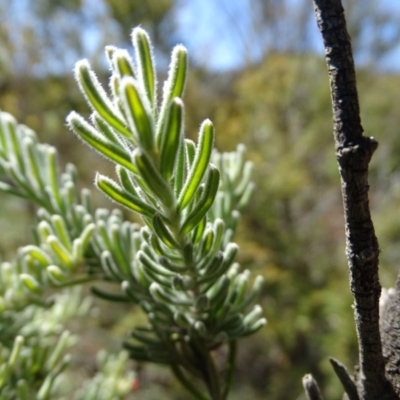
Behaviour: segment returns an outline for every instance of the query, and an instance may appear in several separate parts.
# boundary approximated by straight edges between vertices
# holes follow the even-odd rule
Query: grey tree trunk
[[[400,318],[399,314],[400,294],[400,284],[388,298],[381,322],[379,304],[381,293],[378,271],[379,259],[379,247],[370,213],[368,195],[368,169],[371,158],[378,145],[374,138],[363,136],[363,128],[361,124],[353,56],[350,40],[347,30],[343,7],[340,0],[314,0],[314,8],[318,26],[323,38],[330,85],[333,116],[333,129],[336,153],[340,175],[345,219],[346,245],[351,290],[354,300],[354,315],[359,347],[359,367],[353,379],[339,362],[332,359],[331,362],[345,390],[347,398],[351,400],[390,400],[399,399],[400,391],[398,362],[400,358],[400,348],[398,344],[400,335]],[[311,393],[303,379],[304,388],[310,400],[315,398],[316,388]]]

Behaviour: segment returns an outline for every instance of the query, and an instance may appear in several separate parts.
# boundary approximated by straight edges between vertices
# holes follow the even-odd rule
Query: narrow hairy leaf
[[[91,116],[91,122],[92,120],[94,126],[99,132],[101,134],[111,142],[115,144],[119,143],[123,147],[129,149],[129,145],[127,143],[127,139],[120,135],[108,124],[96,113],[98,112],[93,112]]]
[[[242,211],[247,205],[248,204],[253,193],[255,189],[255,183],[250,181],[244,190],[244,191],[237,206],[238,211]]]
[[[91,199],[91,192],[88,188],[83,188],[81,191],[81,203],[87,213],[87,216],[85,216],[85,219],[89,218],[91,219],[84,222],[86,223],[91,223],[92,221],[93,209]]]
[[[146,345],[157,346],[161,346],[162,348],[163,344],[162,343],[147,334],[144,333],[137,329],[135,329],[131,332],[131,336],[140,342]],[[151,336],[152,333],[150,333]]]
[[[156,302],[174,305],[191,306],[191,300],[186,298],[182,296],[177,296],[177,294],[182,292],[172,292],[174,293],[169,292],[163,287],[161,287],[158,283],[154,282],[149,286],[150,295],[151,293],[152,297]]]
[[[254,322],[254,324],[250,326],[246,329],[246,332],[241,336],[248,336],[254,334],[267,324],[267,319],[265,318],[260,318],[258,321]]]
[[[191,167],[195,158],[196,152],[196,147],[195,143],[191,140],[189,139],[185,139],[186,160],[187,164],[187,170],[190,170]]]
[[[230,286],[230,280],[227,275],[223,275],[211,289],[207,292],[213,312],[216,313],[222,306],[228,294]]]
[[[212,205],[215,197],[218,190],[219,182],[219,171],[211,164],[207,179],[207,181],[202,194],[198,202],[194,207],[182,225],[180,232],[184,235],[190,232],[203,218],[206,214],[209,209]]]
[[[69,347],[69,344],[71,340],[71,333],[67,330],[63,330],[60,336],[56,345],[51,354],[47,359],[46,362],[46,366],[51,370],[55,369],[57,366],[61,361],[64,355],[65,350]]]
[[[44,184],[42,176],[43,172],[43,167],[42,163],[43,161],[42,156],[37,153],[39,153],[38,149],[36,145],[31,138],[23,138],[23,144],[25,152],[27,157],[26,162],[26,167],[29,172],[29,176],[33,185],[30,187],[35,187],[38,193],[44,193]]]
[[[210,302],[208,297],[206,294],[202,294],[198,296],[195,302],[195,306],[196,310],[197,311],[201,312],[208,311],[210,307]]]
[[[225,260],[224,255],[222,252],[218,252],[212,259],[211,261],[205,270],[202,276],[198,281],[198,283],[209,283],[214,281],[215,282],[224,272],[221,273],[222,269],[223,269],[222,266]]]
[[[6,183],[2,182],[0,182],[0,191],[4,193],[10,194],[18,197],[25,198],[26,198],[26,195],[17,189],[10,185]]]
[[[163,251],[161,245],[161,244],[157,236],[158,235],[152,234],[150,240],[151,246],[155,252],[158,256],[162,256],[163,255]]]
[[[67,276],[58,266],[53,265],[49,265],[46,269],[46,270],[51,281],[54,285],[58,285],[62,284],[65,280]]]
[[[101,221],[103,220],[97,222],[97,231],[99,239],[101,239],[102,243],[102,248],[107,250],[112,251],[112,246],[109,235],[109,226],[108,221]]]
[[[168,77],[163,89],[163,97],[160,114],[157,127],[157,144],[160,148],[162,138],[168,105],[170,104],[171,100],[177,97],[182,98],[186,82],[187,66],[187,50],[181,45],[177,45],[174,49],[172,53]]]
[[[46,242],[47,238],[54,233],[52,226],[50,225],[48,221],[44,221],[43,219],[38,225],[37,229],[41,242]]]
[[[129,138],[131,137],[131,133],[126,127],[123,118],[115,108],[108,98],[104,90],[101,86],[94,72],[91,70],[89,62],[86,60],[80,60],[75,67],[75,75],[82,93],[83,93],[92,109],[96,111],[106,122],[120,133]]]
[[[172,363],[176,362],[174,358],[165,350],[158,349],[156,350],[147,348],[143,348],[140,346],[135,346],[127,342],[123,342],[123,347],[130,353],[130,357],[135,360],[139,361],[156,363],[161,364],[169,365]]]
[[[116,293],[112,293],[104,290],[97,287],[91,287],[91,292],[96,296],[104,300],[110,301],[113,302],[128,303],[132,301],[126,296],[121,294]]]
[[[187,177],[183,188],[178,200],[178,208],[181,210],[187,206],[194,196],[197,188],[199,185],[209,164],[214,141],[214,129],[211,121],[207,120],[203,122],[203,123],[200,129],[199,140],[196,150],[195,159]]]
[[[161,150],[160,169],[162,174],[166,179],[170,179],[174,171],[177,155],[182,142],[183,126],[183,102],[178,98],[174,98],[169,106],[161,144]]]
[[[258,275],[255,279],[252,289],[250,291],[241,303],[240,303],[236,305],[235,303],[235,310],[239,311],[243,310],[255,300],[261,292],[264,280],[264,278],[260,275]]]
[[[75,213],[76,217],[78,215],[77,212],[78,211],[74,206],[78,204],[78,198],[76,190],[76,187],[73,182],[69,181],[67,181],[63,186],[61,189],[61,194],[62,198],[65,203],[65,208],[67,209],[72,207],[72,213]],[[80,218],[78,217],[74,222],[79,223]]]
[[[67,118],[67,121],[70,127],[79,137],[105,157],[135,173],[138,171],[131,161],[131,157],[128,152],[119,145],[112,142],[105,137],[100,135],[94,128],[79,115],[72,111]]]
[[[52,262],[51,258],[49,256],[44,250],[39,247],[32,245],[28,245],[23,248],[23,253],[28,255],[39,262],[42,266],[42,267],[46,267],[50,265]]]
[[[87,248],[89,244],[92,237],[93,233],[95,229],[95,224],[93,223],[89,223],[83,230],[81,234],[80,235],[80,239],[82,243],[83,252],[84,251],[87,249]]]
[[[223,265],[224,263],[224,269],[228,270],[228,269],[232,264],[237,253],[239,248],[237,244],[235,243],[229,243],[226,247],[224,251],[224,260]]]
[[[72,250],[72,246],[70,237],[69,236],[67,228],[64,220],[61,216],[57,215],[54,215],[51,217],[52,221],[53,228],[57,236],[63,245],[70,251]]]
[[[20,172],[25,173],[25,167],[24,156],[22,152],[21,145],[21,137],[17,133],[17,128],[16,121],[12,118],[7,118],[5,121],[5,128],[7,129],[9,137],[12,147],[13,151],[12,153],[16,160],[19,168]]]
[[[125,121],[126,119],[125,112],[122,106],[122,104],[120,96],[120,84],[121,80],[120,76],[116,73],[113,73],[110,78],[109,85],[111,92],[112,97],[114,100],[114,105],[118,110],[124,118]]]
[[[167,256],[161,256],[158,261],[161,265],[167,269],[178,274],[187,272],[190,266],[186,265],[179,265],[181,264],[180,262],[174,263],[167,258]]]
[[[140,199],[134,196],[127,192],[114,181],[100,174],[96,174],[95,183],[98,188],[109,197],[113,200],[122,205],[134,211],[147,217],[152,217],[156,211],[153,208],[145,203]]]
[[[194,259],[194,249],[192,244],[191,243],[187,243],[184,245],[183,252],[183,257],[185,264],[191,268],[193,267]]]
[[[193,244],[197,244],[199,242],[203,235],[207,222],[207,218],[205,215],[202,220],[198,223],[193,232],[192,239]]]
[[[38,204],[45,207],[49,205],[47,202],[39,196],[39,194],[34,191],[31,186],[31,182],[26,179],[18,170],[16,165],[12,163],[9,163],[4,166],[6,172],[15,182],[18,187],[21,193],[25,192],[24,195]]]
[[[8,362],[9,367],[13,368],[17,362],[25,340],[23,336],[19,335],[15,337],[12,349],[12,351],[9,357]]]
[[[225,225],[224,221],[220,218],[217,218],[214,222],[214,230],[215,234],[214,239],[212,251],[213,252],[217,251],[221,246],[221,243],[223,238]]]
[[[180,247],[179,245],[174,238],[172,234],[166,226],[164,222],[159,214],[155,214],[153,218],[153,224],[154,230],[158,237],[167,247],[172,248],[179,249]]]
[[[149,188],[154,195],[168,208],[172,208],[175,202],[175,199],[171,190],[169,186],[154,165],[150,158],[144,153],[140,149],[136,149],[134,152],[133,158],[139,172],[145,183]]]
[[[245,297],[247,290],[249,282],[250,274],[250,270],[246,270],[237,276],[234,282],[233,286],[235,293],[235,297],[233,301],[233,305],[236,305],[241,303]]]
[[[119,225],[113,223],[110,228],[110,234],[112,242],[113,255],[114,255],[119,266],[127,275],[130,269],[129,260],[127,259],[127,255],[122,246],[122,239],[120,233]]]
[[[127,192],[131,194],[139,197],[137,193],[137,189],[134,184],[133,180],[131,179],[130,174],[127,170],[119,165],[117,165],[116,172],[121,185]]]
[[[15,121],[13,117],[8,113],[2,112],[0,110],[0,146],[2,157],[9,153],[10,153],[8,140],[9,142],[8,134],[6,126],[8,120]]]
[[[176,197],[179,197],[183,187],[186,174],[186,157],[185,146],[183,141],[181,141],[180,146],[178,150],[177,161],[176,160],[174,179],[174,192]]]
[[[153,152],[154,146],[154,133],[153,118],[148,103],[148,101],[143,95],[137,81],[129,77],[125,77],[121,82],[121,86],[120,91],[124,110],[126,114],[129,126],[134,133],[137,142],[142,146],[144,150],[150,154]]]
[[[172,52],[170,68],[166,85],[164,93],[164,97],[170,100],[176,97],[182,97],[184,91],[186,80],[187,71],[188,59],[187,51],[185,47],[181,45],[176,45]]]
[[[149,256],[142,251],[138,251],[138,260],[140,261],[139,265],[143,272],[149,282],[155,282],[165,288],[170,289],[172,285],[171,282],[171,278],[166,277],[158,272],[152,267],[154,263]]]
[[[245,333],[246,329],[246,327],[243,322],[243,315],[239,314],[233,314],[227,318],[227,321],[222,324],[221,323],[220,329],[226,332],[230,339],[236,338],[241,336]]]
[[[64,265],[70,269],[72,269],[74,265],[73,264],[72,255],[68,250],[61,242],[58,237],[54,236],[55,235],[51,235],[47,238],[46,242],[50,247],[52,251],[59,261],[61,261]]]
[[[65,181],[68,181],[68,177],[71,182],[72,182],[75,187],[78,185],[78,172],[76,166],[70,163],[68,163],[66,167],[66,174]]]
[[[172,278],[174,275],[173,273],[169,271],[165,268],[157,263],[153,260],[144,252],[140,250],[137,254],[137,258],[145,267],[146,268],[152,270],[155,274],[163,276],[168,278]]]
[[[245,316],[243,321],[245,325],[252,325],[261,317],[262,313],[262,308],[259,304],[255,305],[251,311],[246,315]]]
[[[204,233],[203,240],[201,248],[201,254],[206,255],[211,251],[213,242],[214,240],[214,231],[211,229],[213,228],[207,228],[206,232]]]
[[[234,161],[232,167],[231,165],[232,173],[232,178],[235,182],[241,175],[244,164],[244,155],[246,151],[246,149],[245,145],[241,144],[240,143],[237,147],[236,151],[232,153],[234,157]]]
[[[173,316],[174,322],[180,327],[186,329],[191,327],[194,321],[193,320],[190,315],[177,311],[179,312],[175,312]]]
[[[113,69],[118,72],[118,74],[121,78],[126,76],[130,77],[135,78],[135,74],[134,70],[133,61],[127,51],[122,49],[116,49],[111,56],[112,63],[113,65]]]
[[[132,40],[135,50],[138,72],[138,79],[143,85],[148,99],[153,109],[156,107],[156,74],[151,45],[149,37],[146,31],[139,27],[136,27],[132,33]]]
[[[136,303],[140,303],[143,294],[139,292],[148,286],[149,285],[144,284],[142,288],[142,284],[139,280],[134,283],[133,284],[132,280],[129,282],[125,280],[121,283],[121,288],[123,291],[132,302]]]
[[[105,55],[110,67],[111,68],[115,67],[114,66],[112,62],[113,56],[115,52],[119,50],[118,47],[117,47],[113,45],[106,45],[104,51],[105,51]]]
[[[26,289],[27,289],[34,294],[41,294],[42,292],[42,288],[38,281],[32,276],[24,273],[25,274],[20,274],[20,279]]]
[[[83,260],[84,251],[81,239],[79,238],[77,238],[73,240],[72,245],[72,261],[75,265],[76,264]]]
[[[124,277],[121,270],[119,269],[114,260],[109,250],[104,250],[101,254],[101,259],[100,257],[101,265],[105,273],[108,278],[117,282],[120,282]]]
[[[46,152],[47,158],[47,167],[48,175],[47,179],[51,191],[51,195],[55,201],[54,201],[57,206],[54,211],[62,211],[63,204],[60,193],[59,186],[58,176],[59,176],[58,170],[57,159],[57,151],[52,147],[48,147]]]
[[[247,161],[244,165],[241,176],[243,176],[241,180],[237,185],[234,192],[235,196],[241,196],[246,188],[250,182],[253,168],[253,163],[249,161]]]

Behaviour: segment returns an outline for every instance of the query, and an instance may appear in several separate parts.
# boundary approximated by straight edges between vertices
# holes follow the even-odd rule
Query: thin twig
[[[335,359],[330,357],[330,362],[336,374],[341,382],[344,389],[347,395],[349,400],[360,400],[358,394],[355,382],[352,379],[344,365]]]
[[[311,374],[308,374],[303,377],[302,381],[308,400],[323,400],[320,390],[317,383]]]

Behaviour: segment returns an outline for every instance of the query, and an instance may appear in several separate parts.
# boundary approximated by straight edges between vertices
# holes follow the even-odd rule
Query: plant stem
[[[222,399],[224,400],[227,398],[230,388],[232,380],[234,370],[237,351],[237,340],[233,340],[229,342],[229,349],[228,358],[226,366],[226,370],[224,380],[224,385]]]
[[[198,365],[204,381],[206,385],[212,400],[223,400],[220,379],[212,356],[210,351],[198,340],[194,339],[191,347],[198,361]]]
[[[171,368],[174,374],[179,381],[196,399],[201,400],[208,400],[193,384],[184,374],[181,370],[178,365],[171,365]]]

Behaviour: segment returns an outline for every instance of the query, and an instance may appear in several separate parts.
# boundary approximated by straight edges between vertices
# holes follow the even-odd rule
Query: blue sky
[[[312,0],[270,0],[273,6],[290,5],[285,12],[289,14],[288,19],[280,18],[272,19],[266,24],[254,10],[260,2],[253,0],[175,0],[177,5],[174,7],[175,19],[178,25],[177,35],[190,52],[190,57],[198,64],[215,71],[239,68],[256,61],[265,53],[265,49],[277,48],[281,50],[299,51],[303,50],[312,51],[323,56],[322,40],[317,28],[313,13]],[[4,7],[10,11],[12,18],[3,18],[3,23],[12,25],[19,22],[26,25],[34,23],[27,13],[29,0],[12,1],[8,3],[0,1],[0,11]],[[100,25],[87,28],[82,36],[84,56],[93,58],[104,46],[100,42],[99,28],[102,32],[113,27]],[[371,3],[396,17],[394,30],[400,28],[400,0],[342,0],[358,5],[362,13],[364,5]],[[56,58],[51,65],[46,64],[45,71],[50,70],[57,73],[65,68],[65,54],[71,67],[81,55],[73,51],[68,55],[62,47],[56,46],[59,51],[64,51],[60,60]],[[400,72],[400,42],[393,51],[384,59],[379,59],[379,66],[385,70]],[[92,16],[97,16],[99,22],[107,12],[102,0],[83,0],[84,10]],[[370,29],[364,37],[365,52],[355,60],[361,66],[368,56],[368,42],[383,34]],[[53,26],[60,35],[71,30],[71,22],[68,18],[53,20]],[[15,65],[26,65],[33,58],[28,56],[29,48],[20,48],[19,56],[15,55]],[[301,24],[297,25],[291,21],[306,19],[308,28],[306,32],[299,32]],[[27,67],[40,75],[43,71],[43,63]],[[23,33],[11,29],[16,43]],[[393,25],[382,33],[390,36]],[[121,38],[116,34],[114,44],[123,45],[118,42]],[[293,48],[289,48],[291,43],[297,43]],[[57,37],[51,39],[57,42]]]
[[[184,44],[190,49],[193,56],[210,68],[220,70],[240,66],[242,62],[243,56],[238,49],[237,43],[234,43],[231,34],[232,31],[227,17],[212,1],[206,0],[191,0],[184,5],[178,8],[177,12],[179,25],[179,34],[185,39]],[[236,25],[233,29],[237,29]],[[236,3],[233,0],[232,4]]]
[[[184,44],[189,48],[191,56],[204,66],[214,70],[223,70],[243,66],[248,61],[255,61],[262,52],[262,46],[268,43],[268,39],[263,40],[263,36],[269,33],[261,33],[257,36],[257,32],[251,31],[252,22],[249,17],[248,9],[255,3],[251,0],[180,0],[177,9],[177,18],[179,25],[179,35],[185,39]],[[289,0],[293,8],[293,17],[297,11],[296,7],[302,4],[298,10],[310,16],[308,44],[312,50],[322,55],[323,51],[322,41],[313,16],[312,0],[308,0],[309,10],[304,8],[304,3],[299,0]],[[381,60],[380,67],[386,70],[400,71],[400,42],[393,51],[386,58]],[[400,0],[379,0],[379,7],[397,16],[400,26]],[[292,33],[294,41],[296,34],[290,26],[282,27],[278,34],[289,37]],[[367,47],[369,41],[379,32],[370,31],[366,36],[365,41]],[[361,54],[357,61],[360,65],[366,56]],[[390,34],[390,26],[385,33]]]

